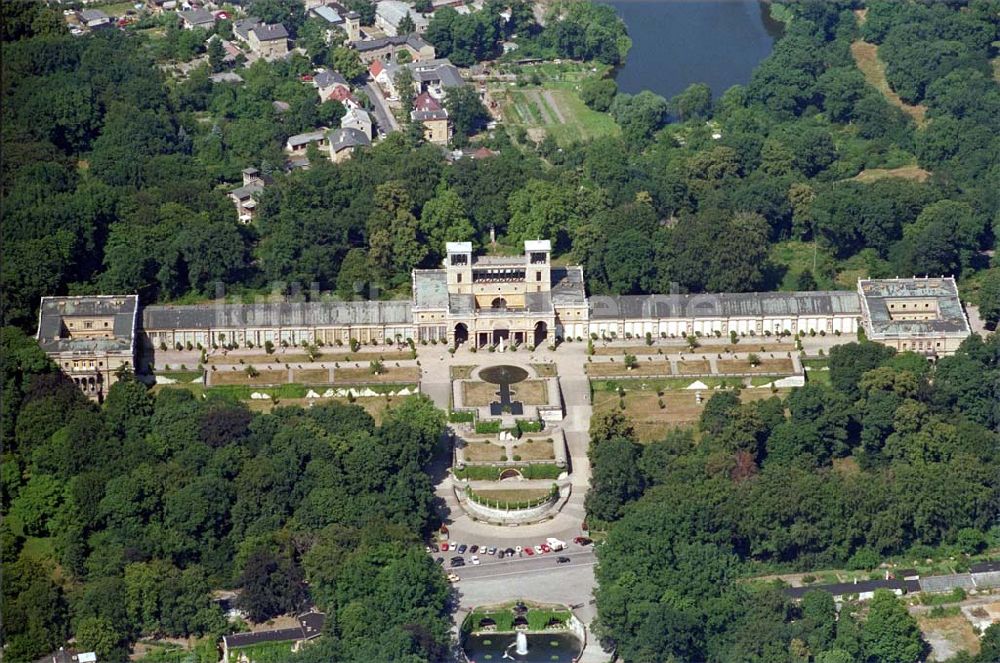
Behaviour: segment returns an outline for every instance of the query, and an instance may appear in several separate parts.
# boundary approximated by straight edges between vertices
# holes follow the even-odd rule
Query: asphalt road
[[[541,571],[572,568],[578,566],[593,566],[597,561],[591,546],[587,548],[569,552],[564,551],[539,555],[508,558],[502,560],[488,556],[480,556],[481,565],[472,565],[469,560],[472,555],[465,555],[466,565],[462,567],[450,567],[450,560],[452,556],[447,553],[437,554],[445,558],[444,568],[447,572],[457,574],[463,581],[472,580],[535,574]],[[570,558],[570,562],[560,564],[556,561],[558,557]]]

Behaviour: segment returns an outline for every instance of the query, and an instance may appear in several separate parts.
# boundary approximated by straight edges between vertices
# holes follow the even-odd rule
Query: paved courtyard
[[[475,521],[463,512],[459,505],[447,473],[436,488],[442,519],[448,526],[451,540],[459,543],[506,547],[538,545],[551,536],[569,543],[569,549],[564,553],[499,560],[485,556],[480,566],[467,565],[456,570],[461,579],[456,585],[460,603],[455,623],[461,623],[464,613],[478,605],[521,599],[570,605],[579,619],[588,627],[588,643],[580,661],[591,663],[609,660],[610,655],[602,651],[589,632],[589,625],[597,613],[593,601],[595,555],[592,548],[581,548],[570,541],[583,533],[582,526],[585,518],[584,499],[591,478],[587,454],[591,408],[589,383],[584,372],[586,344],[563,344],[557,351],[501,353],[473,352],[462,346],[453,356],[443,346],[420,347],[422,391],[444,410],[449,409],[451,391],[450,366],[555,363],[565,406],[565,416],[560,425],[565,434],[570,464],[572,493],[555,517],[541,523],[503,527]],[[565,564],[556,563],[557,556],[568,556],[571,561]],[[448,559],[454,553],[435,553]]]

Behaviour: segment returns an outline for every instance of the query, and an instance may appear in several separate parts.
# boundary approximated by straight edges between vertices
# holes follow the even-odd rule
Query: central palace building
[[[861,326],[870,340],[931,356],[950,355],[971,332],[952,277],[860,280],[855,291],[840,291],[612,296],[587,296],[581,266],[553,266],[549,240],[525,241],[523,254],[514,256],[476,256],[470,242],[448,243],[442,268],[413,270],[411,299],[383,301],[320,301],[241,304],[155,305],[139,308],[136,297],[45,297],[41,302],[38,343],[91,394],[100,397],[113,380],[113,371],[123,363],[135,366],[137,345],[150,349],[240,346],[322,344],[430,342],[483,346],[510,343],[538,346],[562,339],[710,336],[756,336],[812,334],[854,335]],[[98,325],[101,337],[94,336],[89,325]]]

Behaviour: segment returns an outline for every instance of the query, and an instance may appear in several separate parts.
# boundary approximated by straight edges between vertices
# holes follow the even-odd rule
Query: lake
[[[619,69],[615,77],[621,92],[634,93],[648,89],[669,99],[692,83],[701,82],[708,84],[716,98],[733,85],[747,83],[755,66],[770,54],[775,39],[780,36],[783,25],[770,18],[768,4],[754,0],[607,0],[625,22],[633,44],[625,65]]]

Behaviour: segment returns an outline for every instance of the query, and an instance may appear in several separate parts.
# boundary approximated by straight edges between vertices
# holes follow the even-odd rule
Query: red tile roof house
[[[324,101],[333,101],[338,102],[345,106],[348,109],[356,109],[361,108],[361,104],[351,93],[348,88],[336,87],[327,95]]]

